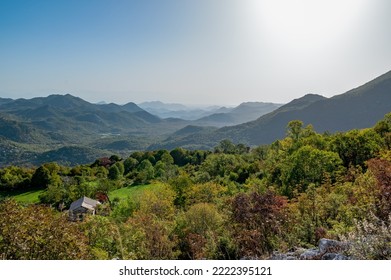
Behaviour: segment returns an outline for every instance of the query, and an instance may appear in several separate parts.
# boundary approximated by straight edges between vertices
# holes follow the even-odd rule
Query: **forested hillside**
[[[350,259],[391,259],[391,112],[370,128],[334,133],[319,133],[310,125],[304,125],[299,119],[285,123],[285,137],[270,144],[252,147],[223,140],[212,151],[177,148],[170,150],[138,151],[122,158],[114,155],[97,159],[89,164],[69,167],[50,162],[34,168],[11,166],[0,169],[0,255],[2,259],[261,259],[270,258],[276,251],[283,253],[316,246],[321,238],[335,239],[347,244],[342,253]],[[97,215],[86,216],[82,222],[68,221],[67,210],[72,202],[84,196],[103,201],[97,209]],[[16,198],[24,192],[38,195],[38,203],[21,202]]]
[[[243,143],[250,145],[270,144],[276,140],[284,137],[286,123],[291,120],[298,119],[302,120],[305,125],[312,124],[315,130],[319,132],[336,132],[371,127],[385,114],[391,111],[391,71],[361,86],[351,90],[343,94],[337,95],[331,98],[326,98],[318,95],[310,94],[294,100],[270,113],[263,116],[254,121],[234,126],[224,127],[216,131],[189,135],[185,138],[173,139],[172,137],[160,143],[160,147],[165,148],[171,148],[177,139],[182,147],[190,147],[201,143],[212,147],[220,141],[224,139],[229,139],[235,143]]]
[[[61,164],[73,165],[87,163],[93,158],[105,156],[110,151],[111,153],[121,151],[125,153],[134,150],[141,150],[147,147],[162,135],[175,131],[187,125],[187,121],[179,120],[163,120],[145,111],[132,102],[122,105],[112,104],[92,104],[80,98],[68,94],[66,95],[51,95],[47,97],[43,97],[28,99],[0,99],[0,153],[4,156],[0,157],[0,167],[8,164],[29,165],[41,164],[47,161],[56,161]]]
[[[69,94],[27,99],[0,99],[0,163],[0,167],[12,164],[29,166],[42,164],[48,161],[55,161],[60,164],[69,166],[88,163],[94,158],[115,154],[125,156],[134,151],[164,149],[171,150],[177,147],[193,150],[201,149],[212,150],[221,141],[227,139],[236,144],[242,143],[251,147],[271,143],[284,137],[286,124],[291,120],[300,119],[305,125],[312,124],[315,130],[320,133],[328,132],[332,133],[371,127],[387,113],[391,111],[391,71],[364,85],[340,95],[329,98],[314,94],[308,94],[282,106],[272,103],[253,102],[243,103],[235,108],[219,108],[218,113],[196,120],[184,120],[176,118],[162,119],[148,112],[131,102],[124,105],[111,104],[93,104]]]

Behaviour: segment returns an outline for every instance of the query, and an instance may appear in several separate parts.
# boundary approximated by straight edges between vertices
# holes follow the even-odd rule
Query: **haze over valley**
[[[243,103],[233,108],[215,106],[195,110],[179,104],[166,104],[159,102],[137,104],[130,102],[120,106],[114,103],[94,104],[72,95],[54,95],[29,99],[20,99],[0,98],[0,141],[1,165],[17,164],[36,165],[50,161],[55,161],[68,165],[87,163],[99,157],[115,154],[125,156],[133,151],[153,149],[173,149],[179,147],[211,150],[222,140],[229,140],[237,144],[241,143],[251,147],[271,143],[285,136],[287,123],[292,120],[300,120],[306,124],[311,124],[317,132],[334,132],[371,127],[391,110],[391,71],[374,80],[343,94],[328,98],[314,94],[307,94],[284,105],[271,103],[253,102]]]

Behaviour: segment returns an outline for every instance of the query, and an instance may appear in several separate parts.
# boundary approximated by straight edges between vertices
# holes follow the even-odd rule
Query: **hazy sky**
[[[70,93],[92,102],[103,101],[120,103],[159,100],[167,102],[234,105],[246,101],[263,101],[284,103],[308,93],[315,93],[330,97],[344,92],[391,70],[391,1],[387,0],[128,0],[33,0],[0,0],[0,96],[15,98],[23,97],[44,96],[54,93]]]

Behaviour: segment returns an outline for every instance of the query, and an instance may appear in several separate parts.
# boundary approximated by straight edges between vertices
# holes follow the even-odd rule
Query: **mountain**
[[[138,104],[139,107],[152,114],[164,119],[167,118],[177,118],[185,120],[196,120],[203,117],[216,113],[227,112],[231,110],[229,108],[214,106],[205,107],[197,106],[199,107],[191,106],[193,107],[187,106],[182,104],[174,103],[169,104],[158,101],[154,101],[150,102],[145,102]]]
[[[68,94],[66,95],[51,95],[47,97],[40,97],[29,99],[0,99],[0,146],[5,156],[0,159],[0,165],[24,162],[37,163],[41,160],[51,159],[72,164],[89,158],[86,151],[92,151],[92,155],[105,154],[109,151],[116,152],[118,148],[123,148],[122,152],[127,153],[132,150],[145,148],[161,137],[182,128],[189,123],[181,120],[163,120],[147,112],[132,102],[123,105],[111,104],[92,104],[80,98]],[[10,150],[17,152],[10,152],[7,147],[14,147]]]
[[[320,133],[325,131],[334,132],[371,127],[378,121],[383,118],[385,114],[391,112],[391,71],[361,86],[351,90],[343,94],[328,98],[317,95],[310,94],[298,99],[296,99],[272,112],[261,117],[253,121],[234,126],[226,127],[221,128],[212,132],[190,134],[185,137],[178,138],[178,146],[186,146],[206,144],[211,148],[224,139],[229,139],[236,143],[244,143],[250,145],[268,144],[278,139],[283,138],[286,134],[286,127],[289,121],[294,120],[300,120],[304,122],[304,125],[312,124],[315,130]],[[167,141],[163,141],[160,147],[170,146],[173,141],[172,136]]]
[[[228,111],[215,113],[197,120],[193,123],[196,125],[203,125],[220,127],[239,124],[251,121],[256,119],[263,115],[273,111],[281,106],[281,104],[268,103],[258,102],[246,102]]]
[[[166,139],[164,141],[162,140],[148,147],[149,150],[155,150],[164,148],[170,150],[180,147],[193,150],[199,149],[208,150],[215,145],[213,139],[211,142],[208,138],[204,139],[201,137],[204,135],[212,135],[216,132],[217,128],[213,127],[196,126],[192,125],[189,125],[177,131],[171,135]],[[197,140],[195,141],[192,140],[192,137],[196,137]]]
[[[152,102],[146,102],[138,104],[138,106],[150,113],[164,119],[167,118],[177,118],[192,121],[191,125],[198,126],[212,126],[221,127],[230,125],[234,125],[254,120],[261,116],[274,110],[281,106],[281,104],[254,102],[249,102],[243,103],[236,107],[221,107],[217,106],[201,107],[192,107],[176,103],[168,104],[158,101],[154,101]]]
[[[189,108],[186,106],[181,104],[175,103],[164,103],[160,101],[152,101],[148,102],[144,102],[137,105],[145,110],[157,110],[176,111],[186,110]]]
[[[51,95],[47,97],[42,97],[30,99],[19,99],[2,104],[0,104],[0,112],[12,119],[20,124],[24,124],[36,129],[42,129],[46,132],[53,132],[77,134],[78,131],[87,134],[112,133],[127,133],[145,128],[151,123],[158,123],[160,119],[145,111],[132,102],[122,106],[113,103],[100,105],[96,104],[92,104],[80,98],[68,94],[66,95]]]
[[[4,104],[14,101],[12,99],[8,98],[1,98],[0,96],[0,104]]]
[[[283,105],[267,103],[244,103],[235,108],[225,108],[221,107],[205,108],[210,116],[197,121],[189,121],[176,118],[162,118],[151,113],[132,102],[123,105],[111,104],[93,104],[72,95],[53,95],[28,99],[12,99],[0,98],[0,166],[15,164],[38,164],[50,161],[58,161],[69,164],[87,163],[92,158],[114,154],[127,155],[131,152],[137,150],[184,147],[191,149],[210,149],[216,146],[221,140],[228,139],[236,143],[251,145],[268,144],[285,136],[287,124],[292,120],[302,120],[304,125],[311,124],[317,132],[333,132],[370,127],[391,111],[391,71],[365,84],[340,95],[329,98],[313,94],[309,94]],[[219,124],[230,122],[241,122],[248,118],[255,118],[259,115],[257,119],[237,125],[221,127],[211,127],[210,123]],[[262,115],[267,110],[273,110],[272,106],[281,106],[273,111]],[[177,104],[171,108],[182,108]],[[159,106],[160,102],[152,105]]]

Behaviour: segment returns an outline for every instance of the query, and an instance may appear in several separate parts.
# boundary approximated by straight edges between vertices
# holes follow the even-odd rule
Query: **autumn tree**
[[[212,259],[216,257],[218,248],[219,238],[222,233],[223,217],[218,211],[215,205],[207,203],[200,203],[192,205],[185,213],[177,218],[177,231],[180,238],[181,258],[188,259]]]
[[[283,229],[283,225],[285,221],[286,199],[269,190],[265,193],[253,192],[249,194],[241,193],[234,197],[231,205],[232,213],[231,219],[234,229],[234,236],[238,245],[241,257],[256,258],[260,258],[270,253],[278,247],[279,238]]]
[[[32,205],[25,208],[20,206],[15,201],[10,200],[0,203],[0,256],[4,259],[11,259],[16,260],[20,259],[29,260],[63,260],[90,259],[91,255],[87,243],[87,239],[79,228],[77,223],[72,223],[67,220],[67,216],[59,213],[47,207]]]
[[[389,217],[391,214],[391,162],[384,159],[371,159],[368,163],[368,168],[373,175],[375,176],[377,189],[376,194],[376,200],[375,204],[376,208],[376,216],[384,222],[389,222]]]

